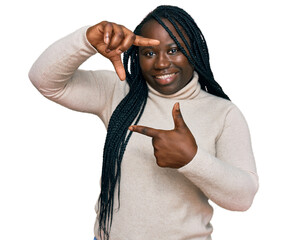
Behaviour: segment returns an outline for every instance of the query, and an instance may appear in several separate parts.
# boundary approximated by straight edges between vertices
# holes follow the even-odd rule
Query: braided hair
[[[99,232],[102,239],[108,240],[112,222],[114,207],[114,196],[116,185],[118,189],[118,208],[120,208],[120,192],[121,164],[124,153],[132,132],[128,131],[129,126],[138,123],[142,115],[147,101],[148,89],[146,82],[142,75],[139,60],[139,47],[133,45],[124,53],[123,62],[126,74],[126,80],[130,88],[129,92],[123,100],[119,104],[114,111],[109,122],[104,148],[101,184],[101,191],[99,199],[99,207],[100,211],[99,218]],[[212,94],[229,100],[229,98],[223,91],[221,87],[215,80],[210,67],[209,54],[205,39],[195,22],[189,14],[179,7],[163,5],[158,7],[147,15],[133,32],[137,35],[141,35],[141,30],[145,23],[151,20],[156,20],[168,33],[175,42],[182,53],[187,57],[188,61],[192,64],[199,75],[199,82],[202,89]],[[174,27],[184,43],[188,52],[184,49],[168,27],[165,24],[161,19],[167,19]],[[188,37],[188,39],[185,38],[179,26],[183,29]]]

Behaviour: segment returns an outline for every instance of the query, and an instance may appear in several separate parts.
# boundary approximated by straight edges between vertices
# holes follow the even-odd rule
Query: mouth
[[[172,74],[168,74],[156,75],[154,77],[155,81],[159,84],[163,85],[167,85],[171,83],[175,78],[177,73],[170,73]]]

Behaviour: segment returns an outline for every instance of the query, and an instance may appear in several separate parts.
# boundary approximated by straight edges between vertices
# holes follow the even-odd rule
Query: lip
[[[175,73],[166,73],[154,75],[153,77],[156,82],[161,85],[168,85],[172,83],[175,79],[177,75],[177,72],[173,72]]]

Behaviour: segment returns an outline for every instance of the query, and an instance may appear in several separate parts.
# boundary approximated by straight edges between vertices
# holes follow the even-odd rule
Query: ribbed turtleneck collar
[[[201,89],[200,83],[198,82],[199,78],[199,76],[197,72],[195,70],[192,79],[185,87],[181,89],[177,92],[173,94],[169,95],[167,95],[160,93],[153,88],[148,84],[149,92],[149,94],[151,94],[159,96],[165,98],[177,99],[178,100],[191,99],[195,98],[199,93]]]

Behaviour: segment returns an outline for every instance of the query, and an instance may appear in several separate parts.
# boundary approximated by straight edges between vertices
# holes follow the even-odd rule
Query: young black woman
[[[248,127],[244,118],[239,110],[229,99],[215,79],[210,68],[208,49],[204,37],[194,21],[183,9],[171,6],[159,6],[144,19],[133,32],[119,24],[103,21],[91,27],[85,27],[58,41],[48,48],[33,65],[29,75],[32,82],[44,96],[62,105],[77,111],[93,113],[101,118],[107,128],[107,135],[104,150],[101,183],[101,191],[96,211],[95,238],[116,240],[137,239],[176,239],[203,240],[211,239],[212,227],[210,223],[213,214],[213,210],[208,201],[209,199],[224,208],[235,211],[245,211],[250,207],[258,188],[258,180]],[[116,71],[84,71],[77,68],[96,52],[111,60]],[[120,56],[124,53],[123,64]]]

